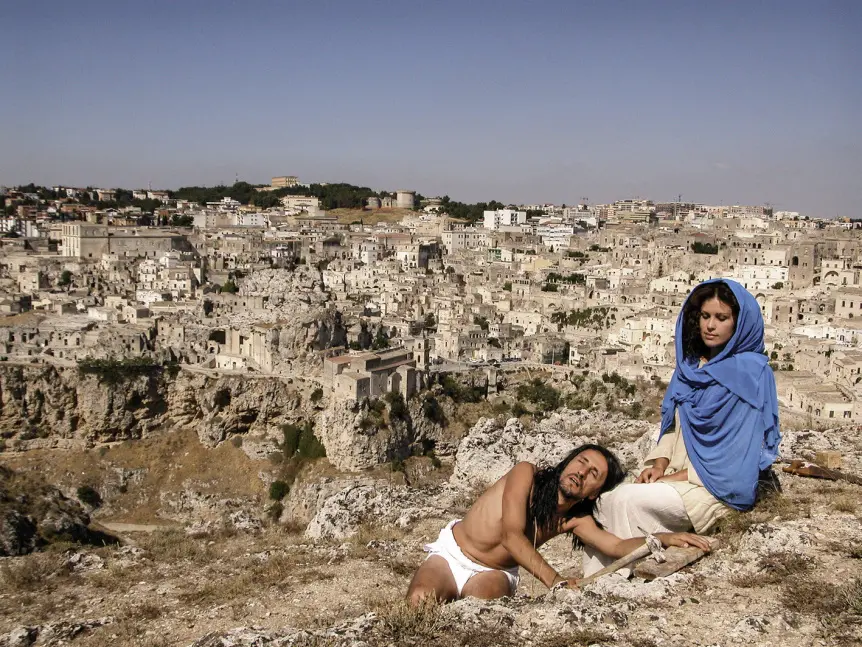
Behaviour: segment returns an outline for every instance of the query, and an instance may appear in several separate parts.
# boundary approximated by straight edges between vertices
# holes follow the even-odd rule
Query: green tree
[[[61,274],[57,283],[58,287],[65,287],[70,285],[72,277],[72,272],[68,270],[64,270]]]
[[[713,255],[718,253],[718,246],[714,244],[708,243],[698,242],[694,242],[691,246],[692,251],[697,254],[709,254]]]
[[[231,279],[227,280],[221,287],[221,292],[225,293],[234,294],[238,292],[238,287],[235,282]]]

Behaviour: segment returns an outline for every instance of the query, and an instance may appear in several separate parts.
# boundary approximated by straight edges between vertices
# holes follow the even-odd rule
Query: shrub
[[[289,459],[295,456],[308,459],[324,457],[326,455],[325,448],[315,435],[313,431],[313,422],[307,421],[304,425],[286,424],[281,427],[283,435],[283,441],[281,447],[284,457]]]
[[[472,403],[479,402],[485,395],[482,388],[474,386],[463,386],[455,379],[451,375],[446,375],[443,379],[442,383],[444,394],[452,399],[455,403]]]
[[[538,378],[534,378],[530,383],[519,385],[516,391],[519,400],[525,400],[535,405],[538,410],[543,411],[551,411],[559,408],[561,402],[560,391],[551,386],[544,383]]]
[[[275,501],[280,501],[289,493],[290,489],[287,483],[281,480],[277,480],[270,484],[269,493],[269,498]]]
[[[519,418],[529,412],[519,400],[512,405],[512,416]]]
[[[396,392],[388,392],[384,397],[389,405],[390,414],[390,418],[401,419],[403,420],[407,418],[408,412],[403,398],[401,394]]]
[[[318,387],[311,393],[310,397],[310,401],[315,404],[321,400],[323,396],[323,388]]]
[[[102,502],[99,492],[89,485],[83,485],[77,489],[77,498],[83,503],[91,507],[95,508],[100,506]]]
[[[141,375],[154,375],[162,371],[168,365],[163,365],[150,358],[144,357],[116,359],[112,358],[102,359],[87,358],[78,361],[78,367],[79,373],[96,375],[99,382],[113,385],[121,383]]]
[[[422,408],[424,417],[433,422],[442,426],[446,421],[444,412],[438,401],[433,396],[429,396],[424,400]]]
[[[267,515],[271,521],[276,522],[278,521],[283,513],[284,509],[283,504],[279,501],[277,501],[267,508]]]

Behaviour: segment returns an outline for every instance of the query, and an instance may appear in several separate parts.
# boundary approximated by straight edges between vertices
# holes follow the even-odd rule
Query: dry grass
[[[166,636],[152,636],[142,635],[141,621],[131,618],[127,618],[118,622],[97,628],[88,634],[76,638],[74,644],[78,647],[114,647],[121,645],[132,647],[174,647],[177,643]]]
[[[4,593],[20,593],[31,592],[54,588],[60,580],[67,578],[70,572],[65,559],[60,555],[49,553],[34,553],[26,556],[6,559],[0,565],[0,584]]]
[[[848,494],[841,495],[833,499],[831,504],[835,511],[855,514],[858,508],[857,499]]]
[[[812,616],[819,622],[824,636],[836,639],[837,644],[844,644],[844,639],[862,620],[862,578],[857,578],[843,584],[834,584],[830,582],[814,580],[803,575],[798,575],[787,580],[782,589],[781,602],[785,609],[795,613]]]
[[[761,497],[753,510],[747,512],[731,511],[719,520],[716,526],[717,532],[728,545],[735,546],[748,529],[755,524],[769,522],[776,520],[781,521],[811,517],[811,501],[806,497],[793,497],[777,492]]]
[[[812,559],[797,553],[783,551],[768,554],[762,557],[757,564],[758,572],[754,575],[738,575],[731,578],[730,583],[740,588],[756,588],[780,583],[791,577],[808,572],[813,568]]]
[[[138,544],[142,549],[146,550],[154,561],[174,563],[183,561],[187,561],[198,564],[209,564],[216,556],[207,538],[191,536],[180,529],[163,529],[145,535],[138,540]]]

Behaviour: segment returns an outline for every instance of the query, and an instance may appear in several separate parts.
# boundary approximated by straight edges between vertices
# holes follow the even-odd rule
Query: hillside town
[[[361,209],[322,210],[320,198],[305,194],[297,177],[282,176],[254,189],[260,196],[290,189],[266,209],[228,197],[203,204],[173,197],[169,191],[130,191],[132,199],[147,206],[114,207],[119,190],[65,187],[5,189],[0,294],[2,361],[70,365],[88,359],[167,361],[203,371],[296,377],[318,383],[333,400],[357,401],[396,391],[407,397],[422,389],[435,372],[480,372],[492,388],[501,374],[527,366],[587,375],[616,374],[627,379],[668,380],[674,367],[674,321],[689,289],[705,279],[723,277],[739,281],[758,299],[766,324],[766,345],[777,380],[781,404],[815,422],[856,421],[862,414],[862,251],[855,222],[811,219],[767,206],[722,206],[630,199],[599,205],[510,205],[483,211],[481,220],[469,221],[447,214],[446,199],[424,199],[407,190],[371,195]]]

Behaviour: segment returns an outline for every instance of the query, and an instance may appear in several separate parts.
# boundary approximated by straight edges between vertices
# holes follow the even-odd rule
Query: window
[[[829,411],[829,418],[834,418],[834,411]]]
[[[847,419],[851,418],[851,411],[844,411],[843,416],[843,417]]]

